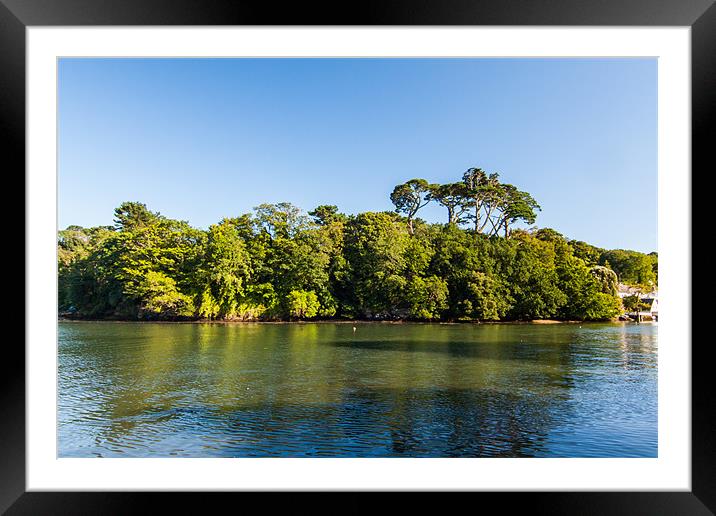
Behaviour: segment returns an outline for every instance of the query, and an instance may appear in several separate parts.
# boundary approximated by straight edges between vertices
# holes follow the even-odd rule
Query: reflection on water
[[[187,324],[82,322],[59,324],[59,456],[212,457],[298,456],[319,457],[655,457],[657,453],[657,328],[656,324],[504,325],[358,324],[354,334],[351,324]]]

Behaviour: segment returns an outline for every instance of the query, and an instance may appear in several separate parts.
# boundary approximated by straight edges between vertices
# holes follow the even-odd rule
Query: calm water
[[[354,334],[351,324],[185,324],[60,322],[59,327],[59,455],[89,457],[246,457],[250,456],[369,457],[655,457],[657,453],[657,326],[653,324],[453,325],[359,323]]]

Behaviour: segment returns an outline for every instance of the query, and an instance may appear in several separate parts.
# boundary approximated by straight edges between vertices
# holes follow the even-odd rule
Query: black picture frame
[[[704,174],[713,169],[713,121],[716,108],[716,7],[711,0],[368,0],[354,3],[328,2],[294,2],[279,6],[272,2],[252,0],[0,0],[0,122],[5,177],[25,178],[25,28],[32,26],[137,25],[529,25],[690,26],[692,42],[692,170]],[[129,493],[25,492],[25,352],[13,339],[5,343],[5,368],[0,381],[0,510],[12,514],[88,514],[153,512],[152,505],[172,503],[183,512],[210,512],[215,504],[231,503],[229,493],[200,497],[183,493]],[[692,351],[692,492],[480,493],[480,501],[496,498],[502,507],[522,506],[533,512],[565,514],[713,514],[716,509],[716,436],[711,399],[713,385],[707,346],[693,346]],[[291,510],[366,512],[378,503],[375,493],[352,493],[338,506],[317,493],[291,497]],[[424,507],[424,496],[412,495],[412,502]],[[256,498],[256,494],[241,493],[242,498]],[[33,272],[25,268],[26,277]],[[272,500],[283,501],[284,495]]]

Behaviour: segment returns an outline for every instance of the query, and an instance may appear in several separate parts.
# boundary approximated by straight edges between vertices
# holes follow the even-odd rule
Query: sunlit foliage
[[[540,319],[603,320],[615,317],[622,308],[616,293],[617,282],[657,287],[658,255],[621,250],[604,250],[580,241],[572,241],[550,228],[524,228],[535,222],[538,205],[530,195],[479,169],[469,169],[460,182],[437,186],[419,178],[397,186],[391,195],[397,212],[368,212],[346,216],[334,205],[322,205],[307,213],[289,203],[261,204],[251,213],[224,219],[204,230],[153,212],[139,202],[125,202],[115,210],[115,225],[91,228],[71,226],[58,233],[59,308],[62,313],[79,317],[139,319],[297,320],[323,318],[407,319],[431,321],[483,321]],[[447,224],[429,224],[416,216],[427,202],[436,202],[447,209]]]

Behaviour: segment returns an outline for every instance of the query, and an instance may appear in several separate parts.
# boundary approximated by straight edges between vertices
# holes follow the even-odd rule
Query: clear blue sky
[[[456,182],[471,165],[500,174],[501,179],[531,193],[542,206],[536,225],[554,228],[569,237],[607,248],[627,248],[648,252],[657,249],[657,59],[72,59],[59,60],[59,228],[72,224],[87,226],[112,224],[113,209],[127,199],[146,203],[150,209],[204,228],[226,216],[241,215],[262,202],[290,202],[308,211],[320,204],[335,204],[345,213],[393,209],[388,196],[395,184],[422,177],[432,182]],[[420,213],[428,221],[444,221],[444,210],[436,205]]]

